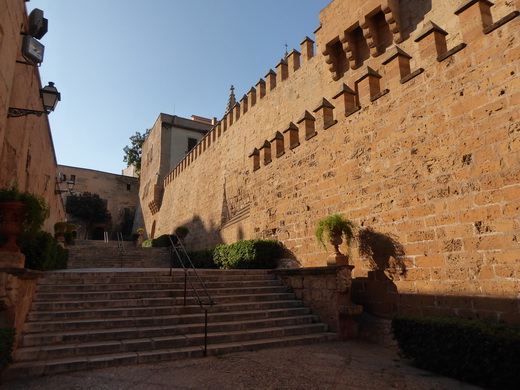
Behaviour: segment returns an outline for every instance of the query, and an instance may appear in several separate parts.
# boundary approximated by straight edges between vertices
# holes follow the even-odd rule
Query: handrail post
[[[207,343],[208,325],[208,310],[206,309],[204,309],[205,313],[205,329],[204,346],[204,355],[206,358],[207,354]]]
[[[182,305],[186,306],[187,289],[187,270],[185,270],[184,275],[185,276],[184,279],[184,304]]]

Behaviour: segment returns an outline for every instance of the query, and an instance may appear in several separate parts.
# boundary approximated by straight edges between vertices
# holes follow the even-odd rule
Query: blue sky
[[[123,148],[128,145],[130,136],[151,127],[160,112],[187,117],[193,115],[221,118],[225,110],[232,83],[238,100],[284,56],[286,42],[290,50],[299,48],[304,36],[314,37],[313,31],[319,26],[318,14],[331,0],[44,0],[32,0],[26,4],[29,12],[35,8],[42,9],[49,22],[49,32],[40,40],[45,46],[45,55],[40,71],[43,86],[52,80],[63,96],[55,112],[49,114],[58,163],[120,174],[126,165],[123,161]]]

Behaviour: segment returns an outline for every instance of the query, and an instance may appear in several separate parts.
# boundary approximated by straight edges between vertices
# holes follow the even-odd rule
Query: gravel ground
[[[4,383],[0,389],[66,390],[79,389],[99,390],[103,389],[160,390],[167,390],[207,389],[211,390],[270,389],[290,390],[311,389],[405,389],[410,390],[479,389],[476,387],[414,368],[406,361],[401,359],[394,350],[375,345],[351,341],[347,342],[332,342],[248,352],[243,352],[197,359],[191,359],[153,364],[127,366],[28,379]]]

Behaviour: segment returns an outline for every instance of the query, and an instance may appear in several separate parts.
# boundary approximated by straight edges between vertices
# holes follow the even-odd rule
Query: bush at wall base
[[[397,341],[402,355],[412,360],[418,367],[491,389],[520,389],[520,325],[510,325],[492,322],[451,317],[436,317],[398,316],[392,320],[392,329],[394,337]]]
[[[12,358],[13,346],[15,341],[16,333],[16,328],[0,328],[0,376],[3,371],[7,368],[10,363],[12,363]]]
[[[213,259],[216,265],[222,269],[236,269],[275,268],[277,260],[281,256],[282,250],[281,244],[275,240],[263,240],[257,239],[255,240],[242,240],[229,245],[220,245],[215,248],[213,254]]]
[[[49,233],[40,231],[33,233],[26,233],[19,237],[18,242],[22,252],[26,257],[25,264],[25,268],[44,271],[67,268],[68,256],[68,250],[58,245],[56,239]]]

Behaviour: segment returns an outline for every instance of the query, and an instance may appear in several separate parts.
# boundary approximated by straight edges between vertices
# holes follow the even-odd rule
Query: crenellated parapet
[[[444,61],[464,49],[466,45],[498,28],[518,16],[518,10],[493,23],[492,4],[489,0],[463,0],[455,10],[459,23],[463,41],[450,48],[447,39],[451,33],[432,20],[425,21],[420,28],[405,40],[401,26],[401,2],[397,0],[350,0],[346,1],[334,1],[320,13],[321,27],[316,31],[317,43],[305,36],[300,45],[300,51],[293,50],[262,78],[231,108],[206,136],[164,180],[164,185],[168,184],[207,150],[217,143],[220,137],[244,117],[251,114],[271,94],[278,90],[311,61],[323,61],[333,81],[339,83],[335,93],[321,98],[314,107],[306,107],[300,118],[293,118],[288,128],[271,129],[276,136],[261,141],[249,156],[255,171],[284,155],[285,148],[294,149],[304,140],[309,140],[335,124],[340,116],[348,117],[356,113],[424,72],[424,67],[413,68],[414,64],[424,65]],[[315,46],[319,47],[321,56],[315,57]]]

